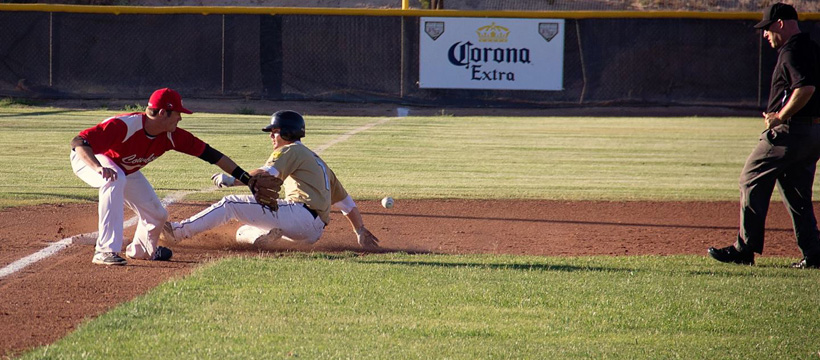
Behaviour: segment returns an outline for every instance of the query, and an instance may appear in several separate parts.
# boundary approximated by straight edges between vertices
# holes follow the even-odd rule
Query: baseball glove
[[[277,200],[279,197],[279,192],[283,183],[281,179],[266,172],[262,172],[251,177],[248,182],[248,186],[258,203],[274,212],[278,210],[278,205]]]

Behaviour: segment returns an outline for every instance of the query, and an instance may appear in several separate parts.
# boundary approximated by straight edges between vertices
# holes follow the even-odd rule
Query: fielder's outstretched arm
[[[214,174],[210,177],[215,186],[222,188],[223,187],[229,187],[236,186],[242,184],[241,182],[237,182],[235,176],[229,175],[223,173],[221,174]],[[260,168],[258,169],[254,169],[249,172],[247,176],[251,177],[259,173],[267,170]],[[231,170],[233,171],[224,170],[227,172],[239,172],[236,170]],[[236,169],[242,170],[237,165]],[[273,174],[271,175],[278,176]],[[230,166],[230,164],[227,165]]]
[[[230,176],[223,174],[216,174],[211,177],[217,187],[234,186],[237,178],[241,184],[246,184],[250,178],[250,175],[235,163],[232,159],[206,144],[206,148],[199,157],[204,160],[221,168],[224,172],[232,174]]]

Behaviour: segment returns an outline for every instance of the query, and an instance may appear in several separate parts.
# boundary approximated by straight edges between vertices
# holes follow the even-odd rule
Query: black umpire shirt
[[[820,117],[820,46],[811,39],[808,33],[800,33],[789,38],[779,51],[777,64],[773,72],[770,96],[767,112],[777,112],[786,104],[794,89],[805,86],[817,86],[816,91],[808,103],[792,117]]]

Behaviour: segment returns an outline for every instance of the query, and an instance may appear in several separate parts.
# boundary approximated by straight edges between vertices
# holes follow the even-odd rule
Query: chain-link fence
[[[419,89],[419,17],[312,15],[204,15],[92,14],[49,12],[0,12],[0,96],[36,98],[141,98],[156,88],[167,86],[178,89],[188,98],[304,99],[355,102],[390,102],[423,105],[496,106],[556,106],[601,105],[714,105],[758,107],[765,103],[775,53],[753,28],[754,20],[722,20],[667,18],[567,19],[565,29],[564,90],[558,91]],[[819,39],[820,29],[817,22],[807,21],[801,25]]]

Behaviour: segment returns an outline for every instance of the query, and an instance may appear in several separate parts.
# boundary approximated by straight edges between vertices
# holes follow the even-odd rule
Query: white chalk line
[[[377,126],[385,123],[395,118],[385,118],[376,122],[369,124],[363,126],[352,130],[323,145],[318,147],[314,152],[317,154],[321,154],[325,150],[332,146],[347,140],[354,135],[360,132],[368,130],[376,126]]]
[[[0,270],[0,278],[7,276],[21,270],[27,266],[52,255],[65,248],[71,244],[71,238],[66,238],[51,244],[45,248],[33,254],[20,259],[1,269]]]
[[[0,270],[0,279],[17,272],[30,265],[51,256],[73,244],[84,245],[95,245],[98,232],[96,231],[64,238],[51,244],[45,248],[25,257],[13,262]],[[171,194],[161,200],[164,206],[169,205],[181,199],[185,196],[189,194],[195,193],[195,190],[190,192],[180,192]],[[122,223],[125,228],[135,225],[139,219],[135,216]]]
[[[95,245],[98,231],[87,233],[71,236],[52,243],[48,246],[30,255],[15,261],[8,265],[0,269],[0,279],[17,272],[28,266],[51,256],[73,244],[84,245]],[[364,131],[385,123],[395,118],[385,118],[376,122],[368,124],[350,131],[317,148],[314,152],[320,154],[333,145],[343,142],[359,132]],[[182,199],[186,196],[191,194],[213,189],[213,186],[196,191],[182,192],[178,192],[167,195],[161,202],[166,207]],[[125,221],[123,225],[126,228],[135,225],[139,219],[135,216]]]

